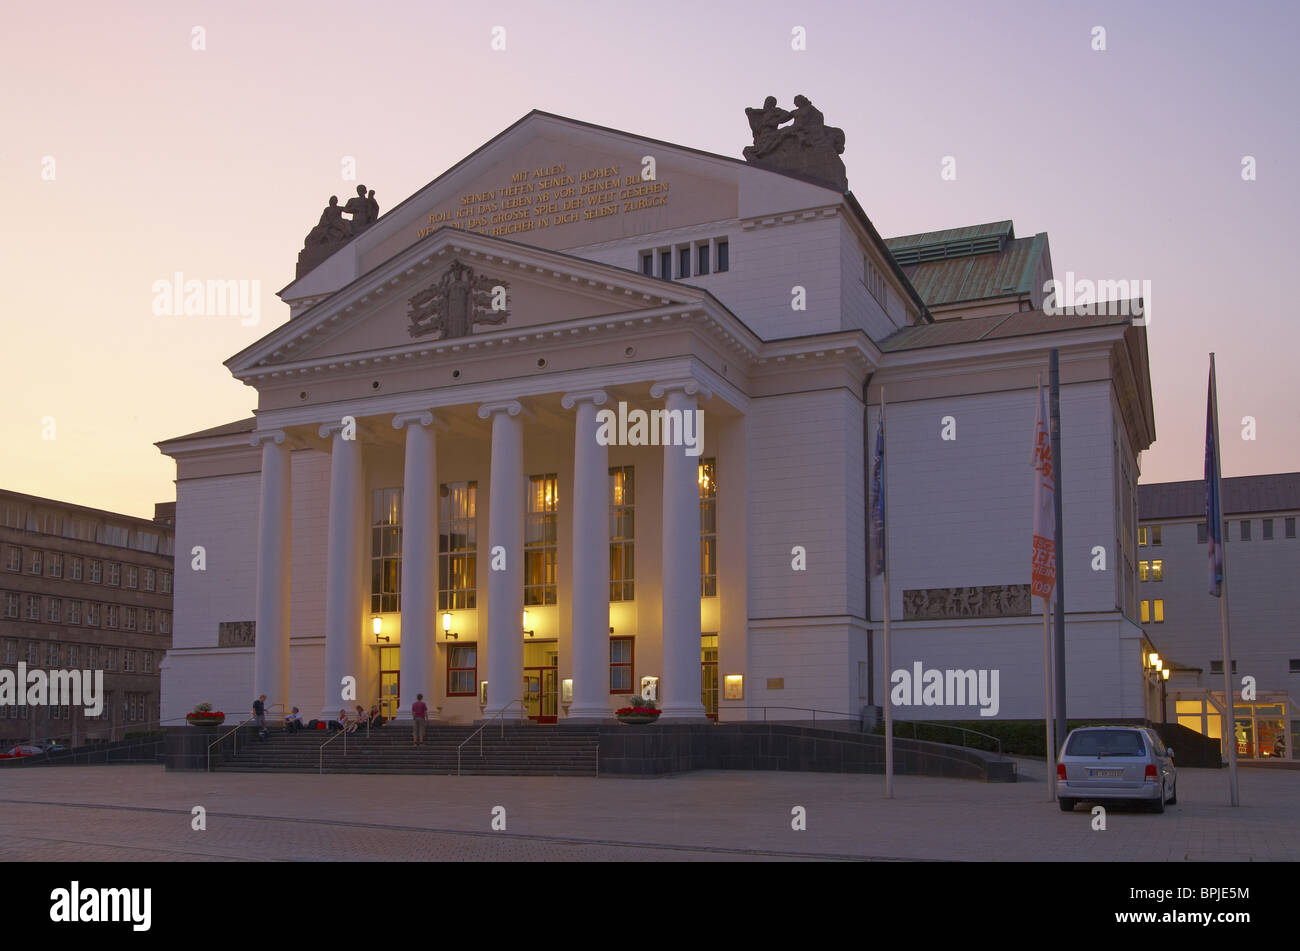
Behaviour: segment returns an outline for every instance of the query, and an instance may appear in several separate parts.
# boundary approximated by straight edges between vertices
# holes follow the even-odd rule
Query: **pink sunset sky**
[[[329,195],[353,192],[340,170],[347,155],[386,211],[533,108],[736,157],[750,140],[743,107],[805,93],[845,135],[849,186],[884,236],[1013,218],[1018,236],[1048,231],[1056,275],[1152,282],[1149,340],[1158,441],[1142,458],[1143,482],[1201,477],[1208,351],[1217,351],[1225,476],[1300,470],[1299,333],[1289,292],[1299,208],[1295,4],[910,2],[886,3],[659,2],[655,4],[151,2],[26,4],[7,10],[0,159],[7,196],[0,234],[6,293],[2,325],[5,410],[0,420],[4,488],[140,515],[174,496],[174,467],[154,442],[248,416],[256,394],[229,376],[223,361],[288,318],[274,293],[292,278],[296,255]],[[180,271],[189,278],[260,281],[260,324],[245,327],[237,317],[158,317],[152,312],[153,284]],[[1239,438],[1243,416],[1255,416],[1257,439]],[[944,156],[956,158],[957,180],[939,177]],[[806,29],[807,50],[792,50],[792,29]],[[506,50],[490,48],[495,26],[505,27]],[[1245,156],[1255,159],[1257,180],[1242,180]],[[1092,49],[1096,26],[1105,27],[1105,51]],[[198,26],[206,48],[192,48]]]

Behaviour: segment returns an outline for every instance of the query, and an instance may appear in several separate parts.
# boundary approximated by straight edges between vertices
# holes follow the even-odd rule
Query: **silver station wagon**
[[[1127,800],[1144,803],[1154,812],[1162,813],[1166,804],[1176,804],[1176,771],[1173,764],[1173,750],[1166,748],[1154,730],[1141,727],[1090,727],[1074,729],[1069,735],[1057,766],[1057,798],[1062,811],[1071,812],[1080,801]]]

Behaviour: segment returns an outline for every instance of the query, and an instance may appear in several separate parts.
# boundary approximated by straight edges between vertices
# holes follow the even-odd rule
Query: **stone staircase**
[[[291,735],[274,729],[266,741],[258,741],[252,733],[241,729],[237,752],[212,765],[214,772],[304,772],[456,775],[458,746],[476,732],[477,727],[430,724],[423,747],[414,747],[412,727],[393,723],[372,731],[368,737],[363,729],[344,738],[335,739],[321,750],[329,735],[319,731],[303,731]],[[460,772],[465,775],[512,775],[597,776],[598,729],[550,725],[492,725],[484,730],[481,737],[474,737],[461,751]]]

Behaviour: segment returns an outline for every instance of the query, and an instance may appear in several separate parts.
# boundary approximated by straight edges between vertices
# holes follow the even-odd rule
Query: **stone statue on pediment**
[[[373,198],[373,189],[368,199],[366,185],[357,185],[357,197],[350,199],[344,207],[343,211],[352,215],[350,222],[350,235],[355,236],[368,228],[378,216],[378,205]]]
[[[745,111],[754,137],[753,144],[742,151],[746,161],[754,165],[815,180],[841,191],[847,191],[847,178],[841,155],[844,149],[844,133],[842,129],[827,126],[822,113],[804,95],[794,97],[795,109],[789,112],[778,106],[775,97],[768,96],[761,108],[747,107]]]
[[[296,272],[297,279],[303,277],[349,240],[372,225],[379,215],[379,207],[372,188],[368,193],[365,185],[358,185],[356,196],[340,208],[337,196],[330,196],[329,203],[324,210],[318,223],[305,238],[303,249],[299,253]],[[351,214],[351,219],[345,218],[343,214]]]

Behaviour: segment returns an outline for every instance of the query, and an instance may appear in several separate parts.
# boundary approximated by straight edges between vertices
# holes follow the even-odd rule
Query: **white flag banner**
[[[1050,435],[1047,422],[1046,399],[1040,380],[1038,395],[1038,410],[1033,458],[1035,474],[1035,490],[1033,532],[1032,595],[1050,601],[1055,587],[1056,575],[1054,488],[1054,465]]]

